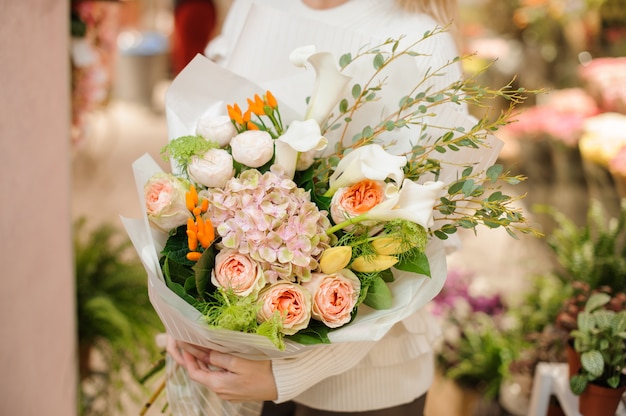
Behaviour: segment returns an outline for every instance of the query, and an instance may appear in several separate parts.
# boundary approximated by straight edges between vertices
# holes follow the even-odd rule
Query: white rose
[[[217,143],[220,147],[224,147],[229,144],[231,140],[237,133],[237,132],[232,122],[229,117],[224,115],[225,116],[220,116],[204,117],[199,120],[196,129],[196,134],[203,137],[205,140]]]
[[[248,130],[237,135],[232,139],[230,143],[234,160],[242,164],[251,168],[257,168],[262,166],[271,160],[274,154],[274,142],[271,136],[268,132],[257,130]]]
[[[191,180],[210,188],[222,188],[230,178],[234,176],[233,160],[231,156],[226,150],[220,149],[209,149],[202,157],[194,156],[188,166],[188,173]]]

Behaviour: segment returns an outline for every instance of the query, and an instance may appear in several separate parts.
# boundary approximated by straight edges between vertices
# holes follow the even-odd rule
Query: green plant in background
[[[75,221],[74,232],[75,268],[78,329],[81,409],[81,415],[110,415],[113,408],[122,408],[121,386],[125,392],[132,391],[128,383],[138,379],[142,364],[153,361],[159,354],[155,341],[156,333],[164,331],[161,322],[148,300],[147,283],[144,267],[132,257],[130,241],[122,237],[116,228],[109,224],[100,225],[93,230],[87,230],[85,218]]]
[[[622,292],[626,286],[626,201],[623,201],[619,216],[615,218],[607,218],[600,203],[596,200],[592,200],[587,215],[587,223],[580,228],[569,218],[551,207],[543,206],[537,207],[537,212],[549,214],[557,222],[557,227],[546,240],[556,255],[557,260],[563,269],[562,277],[565,282],[579,281],[587,283],[592,290],[606,285],[616,292]]]
[[[507,338],[505,331],[498,327],[493,317],[477,311],[459,327],[460,333],[455,342],[445,342],[440,349],[437,356],[438,364],[446,377],[455,381],[462,387],[480,391],[488,399],[497,398],[503,378],[507,375],[509,363],[513,360],[514,351]]]
[[[605,308],[611,300],[611,296],[604,293],[595,293],[590,296],[583,311],[579,313],[577,318],[578,328],[570,333],[574,340],[574,348],[580,355],[582,368],[580,372],[570,378],[570,386],[573,393],[579,395],[584,391],[590,382],[616,389],[624,381],[625,377],[622,372],[626,367],[626,309],[618,312]]]

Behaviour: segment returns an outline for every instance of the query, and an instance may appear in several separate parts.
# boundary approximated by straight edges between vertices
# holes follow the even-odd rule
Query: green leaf
[[[305,345],[326,344],[330,344],[330,340],[328,337],[329,328],[323,325],[312,325],[307,328],[299,331],[295,334],[288,336],[287,338],[295,342]]]
[[[415,251],[414,254],[409,257],[403,256],[398,263],[394,264],[394,268],[405,271],[412,272],[424,275],[431,278],[431,273],[428,258],[424,252],[420,251]]]
[[[463,185],[462,189],[462,193],[466,196],[471,196],[475,189],[475,182],[471,179],[467,179]]]
[[[391,292],[389,288],[385,282],[381,277],[377,276],[372,280],[368,290],[367,296],[365,298],[363,302],[366,305],[378,310],[383,309],[389,309],[392,305],[392,296]]]
[[[341,113],[345,113],[347,111],[348,107],[348,102],[346,99],[342,99],[339,104],[339,110]]]
[[[360,96],[362,90],[360,85],[358,84],[354,84],[352,88],[352,97],[356,99]]]
[[[579,374],[575,375],[570,378],[570,387],[572,392],[576,395],[580,395],[586,388],[588,383],[587,379],[583,376]]]
[[[602,375],[604,368],[604,360],[602,355],[599,351],[593,350],[581,353],[581,364],[584,369],[588,372],[595,378],[599,377]]]
[[[498,164],[489,167],[486,172],[486,176],[490,179],[490,181],[494,183],[496,182],[503,171],[503,166]]]
[[[394,281],[395,279],[391,270],[392,269],[388,269],[378,273],[381,278],[386,282],[389,283]]]
[[[351,63],[352,59],[352,57],[350,53],[345,53],[340,57],[339,62],[341,68],[345,68],[347,65]]]
[[[373,63],[374,68],[377,70],[378,70],[384,65],[385,61],[385,60],[382,54],[378,53],[374,58]]]
[[[200,297],[204,298],[204,294],[209,283],[212,270],[214,269],[216,252],[213,244],[206,249],[205,249],[200,258],[192,268],[194,272],[196,289]]]
[[[620,311],[619,313],[615,314],[615,315],[611,323],[611,326],[613,333],[618,334],[622,333],[626,331],[626,311]]]
[[[591,312],[606,304],[611,301],[611,296],[605,293],[595,293],[590,296],[585,305],[585,311]]]

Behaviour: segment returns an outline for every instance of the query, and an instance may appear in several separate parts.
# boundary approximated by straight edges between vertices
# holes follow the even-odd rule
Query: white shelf
[[[549,404],[550,396],[554,395],[558,400],[566,416],[582,416],[578,411],[578,397],[572,393],[569,387],[568,366],[564,363],[539,363],[536,369],[534,377],[528,416],[546,416]],[[617,410],[616,416],[626,416],[626,410],[622,402]]]

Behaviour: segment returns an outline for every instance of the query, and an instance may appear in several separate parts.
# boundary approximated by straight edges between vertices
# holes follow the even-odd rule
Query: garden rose
[[[311,295],[308,290],[297,284],[285,281],[280,281],[263,289],[259,294],[259,300],[261,307],[257,315],[257,319],[262,322],[272,319],[275,313],[278,312],[283,316],[283,328],[282,332],[286,335],[292,335],[308,326],[311,316]]]
[[[331,274],[313,273],[311,281],[301,284],[313,294],[312,317],[317,320],[321,321],[327,326],[331,328],[336,328],[342,326],[350,321],[351,317],[351,313],[355,306],[359,296],[361,284],[357,276],[349,270],[344,269],[339,272]]]
[[[223,187],[227,182],[234,175],[233,160],[231,156],[226,150],[214,148],[207,151],[202,157],[194,156],[188,166],[188,173],[191,180],[210,188]]]
[[[144,196],[148,218],[153,225],[165,232],[168,232],[186,223],[188,218],[192,217],[192,213],[187,208],[185,202],[185,194],[189,189],[189,183],[185,180],[177,177],[172,174],[160,172],[152,176],[147,182],[144,187]]]
[[[385,196],[385,183],[381,181],[375,181],[366,179],[357,183],[352,186],[339,189],[333,196],[330,209],[332,218],[335,223],[339,223],[366,213],[384,200]]]
[[[215,266],[211,275],[211,281],[213,285],[226,289],[230,289],[239,296],[246,296],[257,293],[265,284],[265,279],[263,271],[259,264],[246,255],[230,249],[223,249],[215,256]]]
[[[268,132],[257,130],[248,130],[237,135],[233,138],[230,143],[234,160],[246,166],[253,168],[261,167],[271,160],[274,154],[274,142],[271,136]]]
[[[237,134],[237,132],[232,122],[228,116],[224,115],[225,116],[218,116],[204,117],[199,120],[196,129],[196,134],[204,138],[205,140],[217,143],[220,147],[224,147],[228,145],[233,137]]]

